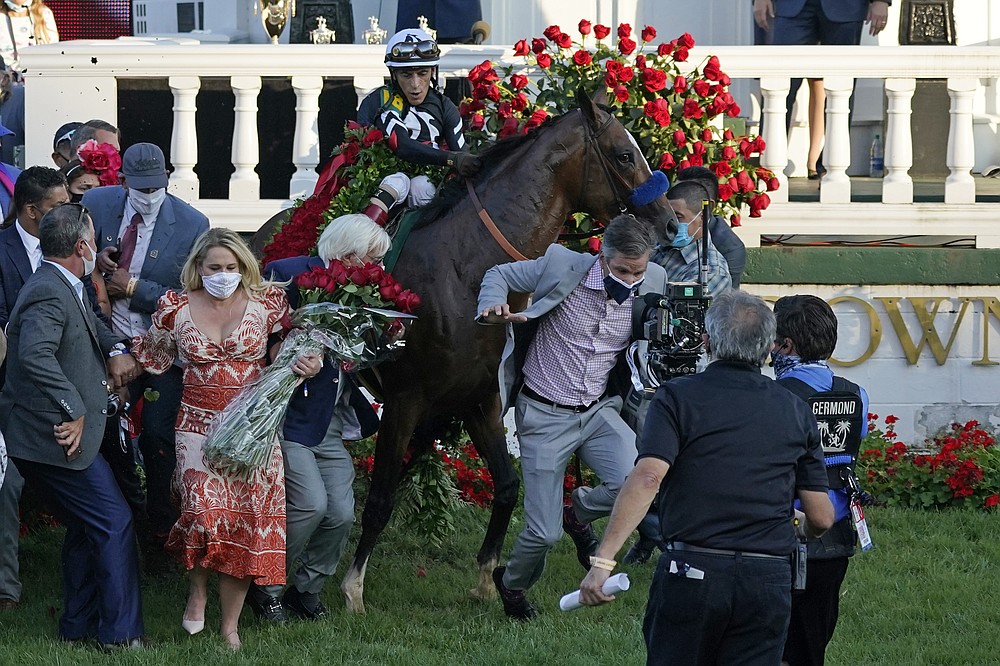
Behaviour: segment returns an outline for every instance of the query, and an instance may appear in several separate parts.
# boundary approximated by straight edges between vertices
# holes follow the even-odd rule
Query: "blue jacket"
[[[840,23],[862,21],[866,18],[870,2],[869,0],[821,0],[822,11],[830,21]],[[802,10],[807,0],[774,0],[774,8],[776,16],[789,18],[797,16]]]
[[[310,447],[322,442],[332,419],[340,405],[340,415],[347,425],[356,421],[360,428],[360,437],[368,437],[378,429],[378,418],[368,401],[356,386],[353,376],[340,370],[339,363],[327,359],[319,373],[296,389],[285,414],[282,438]],[[293,280],[297,276],[314,268],[324,268],[324,263],[321,258],[300,256],[273,261],[266,266],[271,280],[284,282]],[[299,290],[291,281],[285,289],[290,306],[293,310],[299,306]],[[343,432],[345,440],[355,437],[346,426]],[[348,394],[344,400],[345,390]]]
[[[156,311],[158,299],[169,289],[180,291],[180,271],[188,256],[195,240],[209,228],[209,222],[206,216],[175,196],[168,194],[159,211],[136,289],[130,300],[130,309],[141,314],[145,327],[151,326],[151,314]],[[86,192],[81,202],[90,212],[95,229],[95,238],[99,251],[106,247],[117,245],[126,202],[126,189],[116,185],[96,188]]]
[[[6,218],[11,205],[13,195],[13,191],[8,191],[6,187],[0,185],[0,211],[2,211],[2,218]],[[22,170],[10,164],[4,163],[0,163],[0,170],[4,171],[10,179],[15,184]]]

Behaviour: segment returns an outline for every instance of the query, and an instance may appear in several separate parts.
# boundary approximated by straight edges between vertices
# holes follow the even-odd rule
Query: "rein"
[[[585,140],[588,148],[592,147],[598,157],[598,161],[605,176],[609,188],[614,195],[620,213],[624,214],[628,212],[628,208],[626,204],[621,198],[614,182],[615,178],[629,193],[634,189],[633,185],[628,183],[623,177],[610,167],[608,158],[600,149],[597,143],[600,136],[611,126],[615,119],[609,114],[608,118],[596,131],[592,129],[585,117],[581,114],[586,134]],[[584,172],[581,187],[580,199],[583,197],[583,191],[586,186],[590,159],[589,161],[589,149],[586,154],[587,158],[584,162]]]
[[[525,261],[529,259],[515,248],[504,236],[483,206],[476,193],[471,180],[467,178],[466,183],[469,195],[475,206],[478,214],[481,220],[486,228],[497,243],[507,254],[510,257],[516,261]]]

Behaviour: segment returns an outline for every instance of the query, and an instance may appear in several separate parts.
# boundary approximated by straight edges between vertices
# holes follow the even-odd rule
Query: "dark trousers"
[[[146,510],[149,520],[150,531],[161,545],[179,516],[178,511],[171,500],[170,487],[172,476],[176,465],[175,442],[175,428],[182,390],[182,369],[175,365],[161,375],[145,374],[129,386],[133,404],[148,390],[159,393],[157,400],[145,400],[142,410],[141,426],[142,430],[139,439],[139,448],[142,455],[146,478]]]
[[[59,637],[68,640],[95,638],[105,644],[121,643],[144,635],[138,567],[138,556],[130,511],[104,458],[98,456],[86,470],[74,470],[18,459],[15,464],[27,481],[40,491],[53,514],[67,529],[62,554],[63,613],[59,622]]]
[[[789,560],[684,552],[666,552],[660,557],[652,583],[643,625],[643,631],[647,648],[647,666],[738,666],[777,666],[780,661],[788,623],[791,601],[791,566]],[[699,580],[689,571],[686,576],[669,573],[673,561],[681,572],[686,564],[705,573]]]
[[[809,559],[807,566],[807,584],[805,590],[793,594],[791,617],[783,658],[791,666],[823,666],[825,659],[825,650],[834,633],[839,614],[839,593],[849,564],[849,557],[832,559],[819,560]]]

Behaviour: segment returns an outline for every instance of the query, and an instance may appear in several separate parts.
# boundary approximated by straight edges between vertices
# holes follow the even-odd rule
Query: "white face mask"
[[[209,294],[219,300],[224,300],[230,297],[241,283],[242,277],[239,272],[220,272],[209,275],[202,276],[202,280],[204,287]]]
[[[166,189],[159,189],[151,193],[145,193],[132,188],[128,188],[128,197],[133,209],[138,213],[144,215],[156,215],[166,197]]]
[[[10,0],[4,0],[4,4],[12,11],[16,12],[30,8],[33,0],[29,0],[23,4],[19,4]]]
[[[81,257],[84,265],[84,276],[90,275],[94,270],[96,266],[96,256],[93,249],[88,242],[86,244],[90,257],[89,259],[85,257]]]

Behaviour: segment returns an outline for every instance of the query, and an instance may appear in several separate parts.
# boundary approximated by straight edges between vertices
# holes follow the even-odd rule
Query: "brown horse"
[[[480,282],[489,267],[512,260],[482,224],[464,181],[452,181],[422,213],[420,222],[410,235],[392,272],[402,284],[416,291],[423,299],[400,359],[380,366],[385,405],[375,453],[375,466],[362,521],[362,533],[354,560],[341,585],[349,610],[364,612],[363,594],[365,570],[377,539],[391,518],[405,451],[412,439],[417,452],[431,448],[434,424],[453,418],[460,419],[492,475],[496,492],[490,522],[478,556],[479,580],[473,595],[493,597],[492,569],[497,565],[511,516],[517,500],[519,483],[507,451],[499,399],[498,366],[505,339],[503,327],[478,325],[475,320]],[[527,258],[539,257],[554,242],[569,213],[583,210],[605,221],[631,208],[628,203],[633,189],[651,177],[650,167],[624,127],[595,101],[580,92],[576,97],[580,108],[549,121],[527,135],[499,142],[481,155],[485,168],[473,181],[475,193],[506,239]],[[629,211],[665,239],[668,213],[663,200]]]

